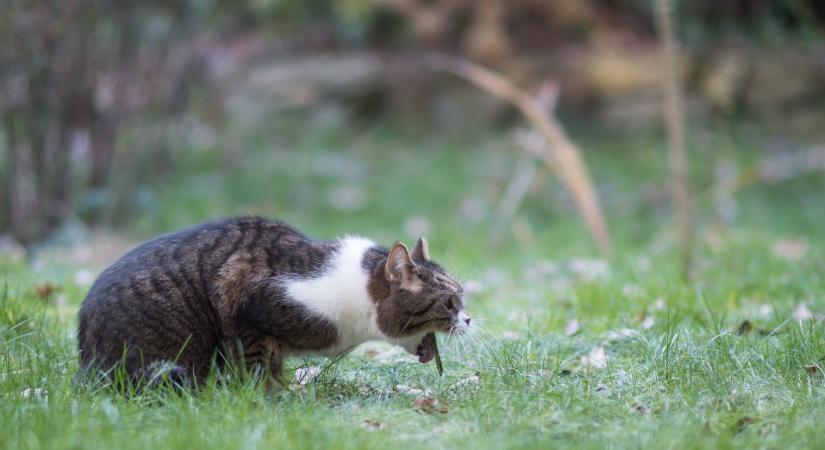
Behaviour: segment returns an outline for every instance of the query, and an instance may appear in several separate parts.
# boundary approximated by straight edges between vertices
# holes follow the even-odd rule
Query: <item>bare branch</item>
[[[440,56],[433,56],[429,61],[431,67],[451,73],[465,79],[493,95],[508,101],[520,111],[534,128],[542,134],[548,143],[538,155],[557,175],[573,197],[576,205],[583,217],[600,251],[605,254],[610,253],[611,246],[608,232],[596,192],[593,186],[589,173],[578,149],[567,136],[563,128],[535,98],[502,76],[480,66],[463,59]],[[552,106],[555,102],[552,90],[548,96],[553,101],[544,101]]]

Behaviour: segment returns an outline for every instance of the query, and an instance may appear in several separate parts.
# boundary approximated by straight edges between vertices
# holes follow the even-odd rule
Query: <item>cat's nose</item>
[[[469,326],[471,321],[470,317],[467,313],[462,310],[458,314],[456,318],[456,322],[459,323],[464,322],[465,326]]]

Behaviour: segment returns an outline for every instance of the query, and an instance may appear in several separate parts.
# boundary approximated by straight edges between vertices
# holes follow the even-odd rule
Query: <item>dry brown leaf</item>
[[[816,375],[821,373],[821,370],[818,364],[813,364],[811,365],[807,365],[805,366],[805,370],[808,375]]]
[[[436,398],[432,397],[420,397],[413,400],[412,405],[415,408],[425,413],[430,414],[437,413],[444,414],[448,412],[448,408],[444,405],[439,404],[439,402]]]

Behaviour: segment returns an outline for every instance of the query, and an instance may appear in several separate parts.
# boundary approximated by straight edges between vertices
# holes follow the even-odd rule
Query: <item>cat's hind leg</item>
[[[282,345],[272,336],[255,336],[255,339],[250,339],[250,335],[237,341],[238,346],[233,359],[245,369],[247,373],[252,374],[258,379],[264,379],[268,391],[276,390],[279,384],[284,387],[289,386],[282,374],[283,356]]]

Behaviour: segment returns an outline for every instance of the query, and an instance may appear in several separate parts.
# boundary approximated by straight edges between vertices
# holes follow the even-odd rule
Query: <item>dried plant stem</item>
[[[591,233],[600,251],[604,254],[610,254],[611,246],[607,226],[602,214],[598,198],[586,166],[578,149],[567,136],[563,128],[540,104],[535,98],[502,76],[467,60],[442,56],[435,56],[430,59],[430,65],[436,69],[446,71],[463,78],[490,93],[507,101],[516,107],[522,113],[532,126],[542,134],[549,144],[536,155],[554,171],[571,194]]]
[[[664,93],[664,115],[668,136],[668,151],[672,201],[674,206],[682,256],[683,274],[688,277],[691,269],[693,236],[687,154],[684,137],[684,126],[682,92],[680,85],[680,65],[673,21],[673,7],[672,0],[656,0],[656,22],[660,41],[662,64],[662,85]]]

